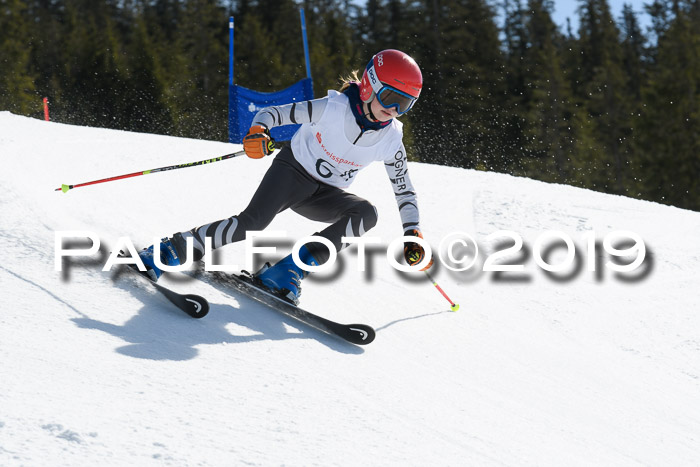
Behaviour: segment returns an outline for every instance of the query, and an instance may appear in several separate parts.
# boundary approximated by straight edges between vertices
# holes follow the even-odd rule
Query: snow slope
[[[359,348],[312,330],[240,296],[186,274],[171,275],[168,286],[207,297],[213,306],[206,319],[192,320],[136,279],[100,271],[108,253],[123,235],[142,247],[161,236],[232,215],[243,209],[272,158],[256,161],[244,158],[76,189],[66,194],[52,191],[61,185],[218,156],[239,149],[228,144],[48,123],[0,112],[0,289],[3,298],[0,327],[0,465],[514,465],[700,465],[700,323],[697,285],[700,278],[700,213],[505,175],[412,163],[409,168],[420,198],[424,236],[435,247],[453,231],[471,234],[482,248],[480,259],[503,248],[492,234],[502,229],[518,233],[531,253],[538,238],[552,230],[566,233],[581,247],[582,269],[549,278],[535,262],[532,253],[510,255],[508,263],[523,263],[526,271],[502,275],[481,271],[482,260],[470,271],[457,274],[438,264],[434,278],[462,308],[455,314],[422,273],[401,276],[390,267],[381,252],[372,255],[366,272],[358,272],[356,248],[341,253],[343,267],[304,282],[303,306],[332,320],[369,323],[378,331],[374,344]],[[582,234],[593,230],[598,240],[620,229],[641,235],[650,254],[639,272],[617,275],[605,266],[606,254],[595,272],[589,271]],[[379,236],[385,245],[401,233],[399,217],[383,167],[379,163],[361,173],[351,190],[375,202],[381,221],[368,235]],[[103,254],[72,263],[63,273],[54,270],[55,231],[90,230],[100,237]],[[317,230],[319,226],[292,213],[282,213],[268,229],[287,231],[289,244],[272,257],[285,255],[292,242]],[[221,249],[221,264],[244,264],[242,243]],[[564,255],[561,249],[549,259],[553,265]]]

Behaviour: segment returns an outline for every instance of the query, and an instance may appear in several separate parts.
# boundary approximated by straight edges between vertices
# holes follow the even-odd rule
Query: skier
[[[344,247],[341,237],[360,236],[377,224],[377,211],[370,202],[344,190],[352,183],[358,171],[374,161],[383,161],[397,200],[405,236],[422,237],[419,227],[419,212],[415,192],[407,172],[405,147],[402,142],[402,124],[396,118],[410,110],[420,95],[422,84],[422,75],[417,64],[408,54],[390,48],[374,55],[367,65],[359,82],[355,71],[344,83],[339,92],[330,90],[325,98],[265,108],[257,113],[242,144],[248,157],[259,159],[269,155],[274,147],[268,130],[274,127],[291,124],[302,124],[291,140],[291,147],[282,148],[266,173],[246,209],[240,214],[164,238],[160,245],[161,263],[170,266],[180,265],[187,260],[186,240],[193,238],[193,260],[198,261],[204,256],[205,237],[211,237],[213,249],[244,239],[247,231],[264,230],[278,213],[289,208],[309,219],[329,223],[328,227],[314,235],[328,239],[338,252]],[[300,294],[300,281],[309,274],[295,264],[291,254],[271,267],[267,265],[256,274],[257,279],[270,290],[296,304]],[[304,265],[315,266],[324,263],[331,254],[321,242],[310,242],[299,248],[299,256]],[[410,266],[421,262],[425,256],[425,250],[416,242],[405,242],[403,255]],[[163,272],[154,264],[152,246],[139,253],[151,279],[156,281]]]

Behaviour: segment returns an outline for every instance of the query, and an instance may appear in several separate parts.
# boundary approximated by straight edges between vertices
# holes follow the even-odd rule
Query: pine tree
[[[197,136],[197,125],[189,119],[191,115],[187,112],[189,97],[195,94],[194,78],[191,69],[187,64],[184,42],[180,28],[188,28],[187,21],[181,0],[158,0],[154,2],[143,0],[133,21],[134,25],[131,47],[138,48],[142,42],[149,52],[150,57],[142,57],[144,62],[141,69],[145,82],[141,88],[157,89],[158,93],[151,98],[155,103],[153,110],[157,109],[157,122],[154,126],[154,131],[177,136]],[[139,57],[142,53],[138,52],[133,58]]]
[[[494,12],[486,2],[478,0],[431,1],[423,3],[424,10],[423,35],[416,39],[420,53],[418,57],[423,72],[424,84],[421,97],[411,117],[421,123],[414,128],[417,154],[423,160],[444,164],[473,168],[504,170],[510,162],[498,148],[503,136],[504,123],[501,104],[505,98],[505,88],[503,74],[503,63]]]
[[[26,4],[19,0],[0,0],[0,110],[8,110],[21,114],[28,114],[40,108],[40,98],[35,94],[34,76],[30,69],[30,51],[27,47],[29,36],[28,26],[26,18]]]
[[[280,91],[305,77],[305,69],[298,9],[291,0],[278,2],[265,1],[251,2],[242,2],[234,13],[235,36],[234,43],[234,82],[242,86],[262,92]]]
[[[62,81],[61,92],[54,99],[54,114],[57,120],[63,122],[111,128],[125,128],[132,117],[130,111],[124,103],[124,96],[129,92],[128,79],[128,69],[124,47],[123,29],[119,25],[121,11],[114,0],[89,1],[85,0],[66,1],[62,19],[62,29],[63,45],[60,56],[62,67],[60,74]]]
[[[576,179],[571,161],[577,156],[576,140],[582,132],[582,127],[574,122],[581,120],[576,116],[577,110],[573,102],[572,93],[568,82],[563,76],[561,51],[563,38],[551,18],[551,3],[543,0],[530,0],[526,11],[523,15],[525,23],[523,41],[529,45],[520,52],[520,70],[522,84],[517,95],[519,112],[522,116],[522,150],[529,158],[523,163],[526,167],[523,173],[543,180],[570,183]]]
[[[505,0],[503,5],[504,9],[503,46],[505,53],[505,70],[509,115],[506,119],[506,123],[503,149],[517,155],[518,165],[517,170],[521,170],[526,150],[525,130],[526,124],[526,112],[523,104],[526,99],[526,84],[528,77],[528,66],[524,60],[527,53],[529,44],[526,23],[526,13],[520,0]]]
[[[60,98],[63,90],[62,86],[65,80],[62,58],[65,39],[63,34],[62,17],[63,3],[55,0],[25,0],[27,5],[26,17],[33,19],[33,27],[29,29],[29,36],[26,41],[27,49],[30,54],[30,62],[31,72],[35,77],[36,90],[39,96],[48,98],[51,108]],[[56,116],[52,109],[52,119]]]
[[[128,89],[122,98],[123,112],[130,111],[132,117],[124,122],[126,130],[134,131],[168,133],[172,130],[172,116],[169,112],[165,90],[167,83],[154,40],[149,29],[158,29],[157,23],[151,26],[147,23],[144,10],[146,5],[142,4],[135,9],[133,16],[130,20],[131,26],[125,44]]]
[[[644,195],[652,199],[691,209],[700,209],[700,136],[697,130],[700,126],[700,20],[697,3],[692,1],[676,1],[668,4],[671,19],[667,23],[667,30],[658,29],[658,48],[655,61],[651,67],[648,86],[643,93],[646,106],[640,133],[641,144],[646,148],[645,163]],[[669,17],[663,11],[664,19]],[[662,7],[657,1],[656,7]]]
[[[350,9],[346,2],[337,0],[305,0],[303,3],[306,15],[312,73],[314,81],[314,87],[317,97],[325,96],[328,89],[337,89],[341,77],[358,68],[363,67],[369,57],[362,56],[357,52],[353,42],[352,18]],[[301,50],[301,34],[294,43],[299,44],[297,49]]]
[[[217,0],[186,0],[183,4],[183,17],[177,31],[178,36],[178,45],[182,47],[183,61],[183,78],[190,80],[181,88],[185,93],[180,100],[180,128],[186,129],[186,136],[205,139],[226,140],[228,64],[227,41],[228,15]],[[176,74],[174,78],[179,79]]]
[[[642,90],[647,84],[649,53],[648,41],[641,29],[636,15],[629,5],[624,5],[622,15],[622,67],[627,89],[630,127],[626,140],[629,152],[626,170],[626,189],[625,194],[636,197],[641,195],[641,184],[644,176],[642,169],[642,154],[646,150],[639,140],[639,129],[644,108],[642,98]]]
[[[595,137],[600,146],[600,150],[588,152],[585,158],[580,159],[581,165],[579,173],[584,183],[593,188],[604,192],[625,193],[626,169],[628,162],[630,143],[626,140],[630,133],[631,123],[629,119],[631,98],[628,94],[622,67],[622,53],[619,41],[620,33],[613,19],[606,0],[581,0],[581,23],[579,31],[581,58],[581,77],[584,84],[579,90],[583,92],[579,97],[583,100],[585,107],[595,126]]]

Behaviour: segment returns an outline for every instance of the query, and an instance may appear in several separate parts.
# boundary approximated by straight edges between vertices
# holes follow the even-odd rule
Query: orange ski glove
[[[243,146],[247,156],[254,159],[259,159],[274,152],[275,145],[269,133],[268,129],[261,125],[254,125],[249,130],[247,134],[243,139]]]
[[[415,242],[406,242],[404,245],[404,257],[408,265],[412,266],[421,262],[425,257],[425,250],[421,245]],[[410,237],[411,236],[415,236],[422,239],[423,237],[420,231],[416,229],[411,229],[404,232],[404,236]],[[429,264],[420,270],[424,271],[430,268],[433,264],[433,260],[431,257]]]

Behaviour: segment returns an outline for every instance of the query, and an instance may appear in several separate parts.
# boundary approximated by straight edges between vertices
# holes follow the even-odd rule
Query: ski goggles
[[[418,98],[409,95],[390,86],[384,85],[376,95],[379,102],[384,108],[395,108],[400,116],[410,110]]]
[[[410,110],[414,104],[417,98],[384,83],[379,80],[371,60],[366,69],[370,84],[381,105],[385,108],[395,108],[400,116]]]

